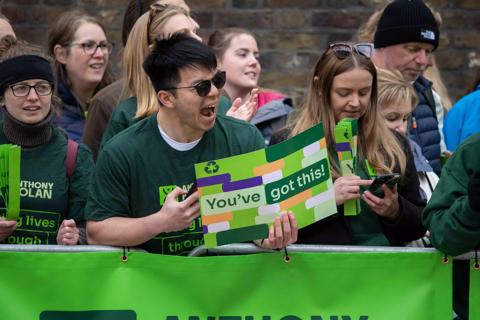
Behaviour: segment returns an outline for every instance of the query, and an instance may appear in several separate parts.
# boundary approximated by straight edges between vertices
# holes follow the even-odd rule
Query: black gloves
[[[480,212],[480,173],[479,171],[475,171],[470,178],[470,180],[468,186],[468,194],[469,204],[472,209],[478,212]]]

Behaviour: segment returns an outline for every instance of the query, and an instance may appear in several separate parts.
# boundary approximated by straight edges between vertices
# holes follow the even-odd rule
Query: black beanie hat
[[[387,5],[378,23],[377,30],[374,37],[374,44],[375,48],[380,48],[403,43],[412,42],[428,43],[434,46],[434,50],[438,47],[439,37],[439,28],[432,13],[422,0],[396,0]]]

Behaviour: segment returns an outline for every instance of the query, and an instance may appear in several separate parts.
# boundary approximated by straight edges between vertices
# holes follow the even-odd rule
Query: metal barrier
[[[379,253],[383,252],[387,253],[396,252],[438,252],[438,250],[431,248],[405,247],[390,247],[368,246],[345,246],[323,245],[302,245],[299,244],[287,246],[288,253],[297,252],[308,252],[312,253],[331,252],[350,252],[354,253],[367,252],[372,252]],[[270,252],[277,252],[277,250],[264,249],[249,243],[241,243],[237,244],[232,244],[221,246],[214,248],[206,248],[203,246],[199,246],[190,252],[189,256],[221,255],[252,254]],[[476,257],[474,252],[470,252],[454,257],[455,260],[468,260]]]
[[[312,253],[331,252],[350,252],[354,253],[367,252],[374,252],[378,253],[385,252],[439,252],[433,248],[403,247],[355,246],[314,245],[302,245],[299,244],[287,246],[288,253],[299,252],[308,252]],[[54,245],[18,245],[0,244],[0,252],[57,252],[61,253],[72,252],[122,252],[126,249],[122,247],[91,245],[78,245],[74,246]],[[200,246],[192,250],[188,256],[195,257],[214,255],[231,255],[252,254],[278,252],[278,250],[274,250],[264,249],[250,243],[240,243],[238,244],[232,244],[221,246],[214,248],[207,248]],[[470,252],[454,257],[455,260],[467,260],[475,258],[475,252]],[[146,252],[145,250],[136,248],[127,248],[131,252]]]

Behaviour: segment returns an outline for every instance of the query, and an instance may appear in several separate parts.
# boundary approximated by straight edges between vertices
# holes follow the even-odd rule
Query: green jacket
[[[480,245],[480,213],[473,210],[468,203],[467,188],[470,177],[474,170],[480,170],[480,133],[468,139],[457,150],[449,160],[443,169],[441,177],[428,204],[423,213],[423,222],[430,231],[432,244],[438,249],[443,252],[453,256],[461,254],[472,250]]]
[[[465,141],[455,152],[443,168],[440,181],[437,185],[429,202],[423,213],[423,222],[431,234],[431,242],[435,248],[449,255],[455,256],[478,248],[480,243],[480,213],[473,210],[469,205],[467,191],[470,178],[474,170],[480,170],[480,134],[476,134]],[[453,283],[454,309],[464,320],[468,320],[468,306],[469,266],[468,261],[454,261],[453,272]]]

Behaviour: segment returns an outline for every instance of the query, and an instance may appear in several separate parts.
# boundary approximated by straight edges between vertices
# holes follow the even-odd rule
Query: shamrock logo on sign
[[[212,174],[218,172],[219,168],[218,164],[214,161],[209,161],[206,165],[204,169],[207,174]]]

